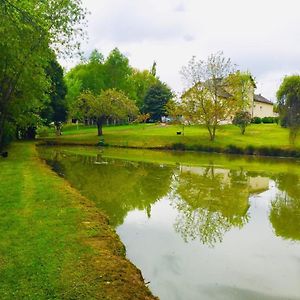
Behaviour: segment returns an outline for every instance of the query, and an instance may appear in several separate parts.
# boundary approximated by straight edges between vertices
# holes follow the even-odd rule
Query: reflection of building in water
[[[247,176],[246,180],[247,180],[248,183],[249,193],[252,194],[260,193],[268,190],[269,188],[269,178],[267,177],[263,177],[259,176],[253,177]],[[180,169],[181,172],[189,172],[198,175],[202,176],[206,174],[208,168],[204,167],[199,167],[181,166]],[[222,175],[223,180],[223,183],[229,183],[231,180],[231,173],[230,175],[231,170],[227,169],[215,168],[213,168],[214,175]]]
[[[249,192],[252,193],[260,193],[265,191],[269,189],[269,178],[265,177],[258,176],[256,177],[250,177],[248,178],[249,184]]]

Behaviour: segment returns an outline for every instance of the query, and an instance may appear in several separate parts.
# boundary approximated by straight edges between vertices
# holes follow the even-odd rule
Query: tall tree
[[[129,84],[131,88],[130,92],[129,93],[132,98],[136,101],[136,104],[141,111],[143,106],[144,105],[144,101],[146,94],[150,88],[151,86],[155,85],[158,81],[158,79],[154,76],[147,70],[140,71],[136,69],[134,69],[130,77],[129,78]]]
[[[19,117],[14,112],[15,105],[27,107],[24,111],[29,110],[30,103],[34,104],[38,103],[41,99],[45,99],[44,95],[49,87],[45,72],[45,68],[52,57],[52,51],[50,47],[56,51],[68,55],[79,45],[76,36],[82,32],[79,25],[84,19],[85,11],[82,9],[80,0],[70,0],[60,1],[56,0],[50,1],[0,0],[0,28],[1,36],[6,37],[0,39],[0,51],[1,55],[0,66],[0,147],[3,145],[5,124],[9,123]],[[10,116],[14,114],[13,118]]]
[[[120,52],[120,51],[117,47],[111,51],[104,64],[105,76],[105,88],[108,89],[112,88],[124,91],[127,95],[130,88],[129,85],[129,77],[132,73],[132,68],[130,67],[128,58]]]
[[[55,126],[57,135],[60,135],[62,123],[66,121],[67,117],[67,110],[68,108],[66,100],[67,89],[66,85],[64,81],[63,73],[63,69],[56,60],[52,60],[46,70],[47,76],[49,77],[51,85],[49,93],[49,102],[46,106],[46,108],[42,111],[41,115],[45,120],[46,124],[53,122]]]
[[[159,80],[155,85],[151,86],[147,92],[144,99],[144,104],[142,109],[143,113],[149,113],[153,121],[160,121],[162,116],[166,115],[166,107],[165,107],[168,101],[173,98],[173,94],[171,90],[165,83],[161,83]]]
[[[293,75],[285,77],[277,92],[278,108],[281,121],[281,124],[289,128],[290,130],[290,140],[291,144],[294,144],[295,140],[300,129],[300,75]]]
[[[206,61],[196,59],[196,57],[192,57],[187,66],[183,67],[181,73],[187,84],[188,89],[182,96],[182,111],[185,119],[194,123],[204,124],[209,132],[210,139],[212,142],[215,138],[217,128],[221,121],[225,121],[237,111],[240,107],[239,102],[232,95],[227,92],[229,75],[233,73],[235,68],[230,59],[225,57],[222,52],[218,52],[218,53],[210,55]]]

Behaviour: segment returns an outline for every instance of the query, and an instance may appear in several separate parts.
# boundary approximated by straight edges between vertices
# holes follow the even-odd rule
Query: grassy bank
[[[104,128],[104,135],[103,137],[105,145],[123,147],[186,150],[226,153],[274,156],[300,157],[300,143],[298,140],[293,148],[289,143],[289,131],[275,124],[254,124],[248,127],[245,135],[241,135],[239,129],[232,125],[225,125],[220,127],[217,132],[217,136],[214,142],[209,141],[207,129],[203,126],[185,126],[184,131],[182,126],[170,125],[140,124],[142,125],[133,125],[109,127]],[[52,136],[45,139],[47,142],[58,144],[97,145],[101,139],[96,135],[96,128],[80,126],[77,130],[77,126],[66,126],[61,137]],[[183,134],[177,135],[178,130]]]
[[[15,143],[9,150],[9,159],[0,159],[0,293],[0,299],[154,299],[144,284],[140,273],[125,257],[125,250],[117,235],[108,224],[106,217],[101,214],[90,201],[83,197],[63,179],[55,175],[38,157],[34,144],[30,143]]]

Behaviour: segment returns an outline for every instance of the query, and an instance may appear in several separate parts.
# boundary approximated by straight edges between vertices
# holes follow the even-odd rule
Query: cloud
[[[166,81],[174,90],[179,91],[183,88],[179,72],[182,66],[194,55],[201,59],[206,59],[209,54],[222,50],[225,56],[229,57],[238,65],[241,70],[248,70],[257,78],[258,84],[257,91],[274,100],[276,91],[283,75],[300,72],[300,21],[298,14],[300,7],[300,0],[275,1],[271,0],[253,0],[248,3],[238,0],[212,0],[208,1],[190,0],[161,0],[157,2],[150,0],[103,0],[99,1],[91,0],[83,0],[84,5],[91,11],[88,30],[90,39],[88,44],[84,49],[87,53],[96,47],[106,55],[115,47],[119,47],[122,52],[130,55],[130,63],[135,67],[142,68],[149,68],[155,59],[158,64],[158,73],[162,80]]]
[[[153,5],[153,1],[147,0],[141,1],[133,0],[124,2],[120,0],[110,0],[112,1],[102,0],[104,1],[93,3],[90,1],[85,1],[94,9],[90,9],[91,15],[90,34],[104,41],[116,41],[120,44],[136,42],[142,42],[146,40],[157,41],[176,39],[185,34],[186,34],[186,29],[182,18],[176,17],[171,2],[162,1],[159,5]],[[177,8],[183,8],[180,4]]]

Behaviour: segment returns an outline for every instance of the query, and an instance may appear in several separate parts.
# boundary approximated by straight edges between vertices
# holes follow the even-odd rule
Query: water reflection
[[[180,175],[176,177],[175,188],[171,198],[173,204],[179,212],[174,226],[176,231],[180,233],[185,241],[193,240],[199,238],[202,243],[212,246],[216,243],[222,241],[224,234],[233,227],[240,228],[249,221],[248,208],[249,210],[249,197],[251,193],[258,189],[251,178],[247,174],[242,168],[240,171],[230,170],[218,169],[213,166],[209,166],[205,168],[196,167],[182,167]],[[263,188],[260,183],[259,189]],[[269,187],[266,184],[265,188]]]
[[[173,166],[169,165],[130,161],[118,159],[108,159],[99,154],[95,156],[73,155],[61,151],[43,150],[42,155],[57,173],[64,177],[108,214],[111,224],[116,227],[122,224],[128,212],[135,210],[144,210],[148,217],[151,218],[151,206],[166,195],[170,199],[170,203],[177,210],[177,215],[174,225],[175,231],[181,235],[185,242],[197,239],[202,243],[211,246],[223,241],[224,234],[234,228],[241,228],[248,223],[250,217],[249,210],[250,205],[249,200],[250,196],[268,190],[269,186],[269,178],[254,172],[249,172],[241,168],[237,170],[225,169],[214,166],[213,162],[204,167]],[[293,240],[300,240],[300,181],[299,176],[295,174],[280,173],[270,176],[276,183],[278,190],[276,197],[271,201],[270,220],[277,236]]]
[[[242,168],[235,170],[216,168],[213,164],[203,167],[174,166],[105,158],[100,154],[96,156],[73,155],[58,151],[42,153],[55,171],[64,176],[77,188],[107,213],[113,226],[117,226],[122,224],[128,212],[135,210],[144,210],[148,217],[151,218],[151,206],[158,200],[167,195],[171,204],[177,210],[177,215],[174,225],[175,231],[181,235],[185,242],[198,239],[204,244],[211,246],[222,241],[225,233],[234,227],[241,228],[249,221],[249,195],[268,189],[268,178],[250,175]]]
[[[149,218],[151,215],[151,207],[155,202],[168,193],[172,175],[172,168],[167,166],[154,164],[141,163],[103,158],[100,154],[96,156],[69,155],[62,152],[48,153],[43,152],[43,155],[55,171],[67,178],[72,185],[81,191],[83,195],[94,201],[109,217],[110,221],[113,226],[117,226],[123,223],[128,212],[136,209],[140,210],[144,210]]]
[[[300,240],[300,183],[299,176],[292,174],[281,174],[275,179],[279,190],[275,200],[272,201],[271,206],[270,216],[270,220],[274,228],[276,235],[282,237],[286,239],[295,240]]]
[[[283,160],[262,162],[253,158],[250,162],[219,156],[212,159],[204,155],[180,154],[178,162],[170,153],[146,152],[145,157],[149,160],[152,155],[170,163],[148,163],[135,161],[135,155],[141,155],[136,150],[126,154],[134,159],[121,159],[124,149],[112,150],[109,159],[106,152],[95,155],[77,155],[76,149],[66,150],[46,148],[41,151],[42,155],[55,170],[91,200],[108,215],[126,247],[128,257],[142,272],[151,290],[163,300],[176,299],[299,299],[300,291],[299,280],[300,240],[300,174],[296,163],[289,163]],[[86,153],[81,148],[77,153]]]

